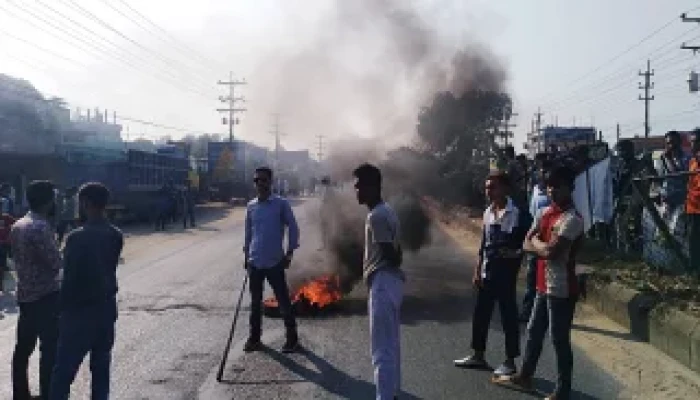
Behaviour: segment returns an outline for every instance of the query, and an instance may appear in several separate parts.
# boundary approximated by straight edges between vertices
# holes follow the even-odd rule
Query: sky
[[[652,134],[699,127],[700,95],[687,92],[688,72],[700,69],[700,56],[679,48],[683,42],[700,45],[700,24],[680,22],[682,11],[700,17],[700,3],[696,0],[600,0],[578,1],[554,0],[389,0],[342,2],[338,0],[209,0],[188,1],[136,0],[0,0],[0,72],[31,81],[44,95],[64,98],[72,109],[100,108],[115,112],[125,126],[124,139],[180,137],[188,133],[229,133],[216,109],[225,106],[217,99],[229,90],[216,82],[232,76],[248,83],[236,87],[236,95],[245,97],[234,136],[270,147],[273,143],[272,126],[278,113],[282,144],[288,148],[317,150],[318,134],[328,141],[355,136],[376,138],[378,142],[395,144],[409,141],[417,112],[439,85],[432,80],[435,64],[446,63],[456,51],[479,52],[505,71],[504,87],[514,99],[515,144],[520,148],[539,108],[543,114],[543,124],[593,125],[614,141],[616,124],[621,124],[622,137],[644,134],[644,102],[639,100],[639,71],[644,69],[648,58],[655,72],[650,109]],[[388,13],[381,4],[400,4],[411,13]],[[174,129],[145,125],[132,120],[148,121]]]

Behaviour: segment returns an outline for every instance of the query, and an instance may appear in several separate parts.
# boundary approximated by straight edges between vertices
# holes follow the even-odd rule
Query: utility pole
[[[688,17],[686,13],[682,13],[681,18],[682,22],[700,23],[700,18],[696,17]],[[694,54],[700,51],[700,46],[687,46],[684,42],[681,46],[681,49],[688,50],[692,50]]]
[[[543,140],[542,141],[543,138],[541,126],[543,114],[538,106],[538,111],[535,115],[536,119],[536,134],[538,138],[537,142],[538,144],[538,152],[541,152],[545,150]]]
[[[654,72],[655,71],[651,70],[650,60],[647,61],[647,68],[645,72],[639,72],[639,76],[644,78],[644,84],[639,84],[639,89],[644,90],[644,97],[639,96],[639,100],[644,101],[645,105],[645,138],[649,137],[650,130],[649,117],[649,109],[650,101],[654,100],[654,96],[650,96],[650,90],[654,88],[654,84],[650,78],[654,76]],[[646,142],[645,145],[646,148]]]
[[[233,72],[229,72],[229,81],[223,81],[219,80],[216,84],[227,86],[229,87],[229,96],[220,96],[219,100],[224,103],[228,103],[228,108],[220,108],[216,110],[219,112],[228,112],[228,119],[224,118],[224,123],[228,123],[229,129],[229,142],[233,144],[234,136],[234,124],[238,124],[238,120],[234,118],[235,113],[248,111],[243,108],[235,108],[235,103],[239,101],[245,102],[245,98],[241,97],[235,97],[235,87],[239,85],[244,85],[248,83],[244,80],[233,80]]]
[[[274,118],[274,123],[273,128],[270,132],[275,138],[275,158],[274,162],[275,166],[274,166],[276,173],[279,169],[279,154],[281,146],[280,139],[281,136],[284,136],[284,134],[280,132],[280,115],[277,113],[273,114]]]
[[[620,125],[619,122],[616,126],[616,145],[620,140],[621,133],[620,126]]]
[[[323,161],[324,148],[324,144],[323,141],[325,137],[325,135],[317,135],[318,143],[318,150],[317,154],[319,162]]]
[[[509,137],[513,136],[513,132],[508,129],[518,126],[516,124],[510,124],[510,121],[513,116],[518,116],[518,113],[512,113],[512,109],[508,108],[504,111],[503,124],[503,130],[500,134],[504,141],[505,146],[507,146]]]

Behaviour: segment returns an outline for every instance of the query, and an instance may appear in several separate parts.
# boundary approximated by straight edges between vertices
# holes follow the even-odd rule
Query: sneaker
[[[285,343],[282,348],[282,353],[294,353],[300,350],[300,345],[298,339],[287,339]]]
[[[258,339],[249,338],[246,342],[243,350],[248,353],[251,352],[257,351],[262,349],[262,342]]]
[[[516,374],[517,373],[517,369],[514,362],[512,361],[506,361],[497,368],[494,371],[494,375],[501,376],[511,376]]]
[[[493,382],[498,384],[518,390],[531,393],[534,392],[534,386],[531,378],[522,376],[522,375],[516,373],[515,375],[507,376],[498,376],[494,377]]]
[[[483,357],[479,357],[475,355],[472,355],[462,359],[454,360],[454,365],[458,367],[476,369],[489,367]]]

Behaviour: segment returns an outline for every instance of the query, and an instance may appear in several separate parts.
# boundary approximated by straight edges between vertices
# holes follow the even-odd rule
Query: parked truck
[[[0,169],[0,182],[10,183],[18,194],[16,201],[22,213],[26,207],[26,203],[23,199],[27,184],[34,180],[52,180],[60,191],[73,187],[78,187],[86,182],[97,181],[104,183],[110,190],[112,195],[107,211],[113,219],[136,218],[140,220],[150,220],[158,203],[159,191],[169,182],[177,189],[183,189],[187,185],[189,166],[185,157],[135,150],[127,150],[109,160],[87,157],[82,153],[68,151],[49,154],[25,154],[10,152],[0,154],[2,165]]]

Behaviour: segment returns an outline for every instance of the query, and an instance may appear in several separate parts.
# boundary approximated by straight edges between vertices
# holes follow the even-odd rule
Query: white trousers
[[[370,326],[372,363],[374,368],[374,380],[376,387],[376,400],[391,400],[400,393],[401,369],[400,344],[400,309],[403,296],[404,281],[396,275],[390,272],[379,270],[373,274],[370,287],[368,307]]]

